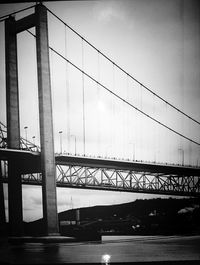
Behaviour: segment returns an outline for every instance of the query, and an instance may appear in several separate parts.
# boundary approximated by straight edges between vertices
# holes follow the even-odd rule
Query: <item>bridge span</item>
[[[142,161],[131,161],[112,159],[108,159],[82,156],[78,156],[59,154],[55,154],[56,172],[56,183],[57,187],[65,187],[87,189],[130,192],[162,194],[185,196],[200,196],[200,168],[187,166],[146,162]],[[0,159],[8,161],[14,158],[19,168],[22,178],[22,183],[29,185],[42,185],[41,162],[40,152],[34,152],[25,150],[1,149],[0,150]],[[7,174],[6,163],[2,172],[3,172],[3,181],[7,183]]]
[[[4,182],[8,182],[8,206],[10,235],[15,236],[23,236],[23,223],[22,184],[41,185],[42,189],[43,216],[46,235],[59,235],[56,187],[64,187],[115,191],[134,192],[188,196],[200,196],[199,141],[199,135],[193,135],[192,128],[199,126],[200,122],[188,115],[144,85],[123,69],[68,25],[60,18],[41,3],[27,9],[35,8],[30,13],[18,18],[12,15],[25,11],[22,10],[3,16],[5,38],[5,87],[6,103],[5,110],[7,130],[0,121],[0,157],[1,165],[0,176]],[[19,89],[18,53],[17,44],[19,34],[25,31],[32,35],[35,43],[34,56],[36,55],[36,63],[35,68],[38,81],[34,90],[37,94],[36,102],[38,118],[35,122],[35,130],[38,126],[39,143],[40,148],[28,141],[27,135],[28,124],[24,124],[26,140],[22,138],[22,112]],[[93,142],[102,143],[104,152],[97,152],[104,157],[107,143],[111,143],[111,154],[119,154],[123,149],[130,151],[122,157],[134,157],[132,161],[62,154],[62,134],[67,129],[68,145],[66,150],[70,151],[70,136],[74,138],[75,155],[78,131],[81,136],[81,151],[84,155],[95,134],[97,139]],[[67,97],[61,105],[60,99],[58,109],[55,106],[53,73],[55,67],[52,53],[62,59],[66,67],[65,86]],[[65,51],[62,55],[57,48],[51,46],[51,35],[49,31],[52,17],[64,25]],[[182,160],[182,165],[151,163],[135,160],[135,157],[143,159],[151,156],[155,160],[156,155],[166,157],[166,150],[170,150],[169,155],[173,153]],[[67,45],[69,41],[66,33],[68,29],[78,37],[81,63],[75,62],[67,53]],[[96,77],[86,66],[86,52],[89,45],[97,58],[98,72]],[[74,123],[80,123],[76,132],[71,130],[70,123],[70,105],[78,106],[78,116],[73,116]],[[57,120],[61,124],[59,128],[60,146],[61,154],[55,154],[56,147],[55,126]],[[73,87],[76,99],[79,94],[81,99],[69,105],[69,96]],[[104,66],[101,59],[106,60],[111,71],[100,75]],[[193,125],[189,127],[190,133],[186,134],[183,130],[184,121],[180,118],[189,119],[186,124]],[[103,115],[98,107],[102,108],[100,98],[107,104],[107,113]],[[0,203],[4,204],[3,184],[0,178]],[[199,167],[183,165],[190,162],[191,158],[195,159],[195,164]],[[96,123],[91,122],[91,127],[87,129],[88,120],[96,120]],[[66,113],[67,124],[63,122],[62,113]],[[172,157],[160,161],[167,161],[176,162]],[[52,112],[58,112],[60,116],[56,119]],[[104,123],[105,127],[101,126],[106,115],[108,119]],[[91,150],[101,149],[94,144]],[[148,101],[142,100],[145,93]],[[134,155],[137,151],[141,151],[139,156]],[[27,116],[31,124],[34,120]],[[35,35],[30,31],[34,27]],[[53,30],[53,37],[55,40],[55,30]],[[124,138],[120,144],[121,134]],[[57,92],[60,85],[55,86]],[[182,129],[178,127],[182,121]],[[153,152],[147,156],[148,150]],[[98,78],[105,75],[106,79]],[[59,81],[62,75],[59,71]],[[60,90],[59,95],[64,98]],[[160,141],[156,140],[160,134]],[[119,81],[117,78],[120,70]],[[198,133],[200,129],[195,129]],[[161,146],[161,142],[166,144]]]

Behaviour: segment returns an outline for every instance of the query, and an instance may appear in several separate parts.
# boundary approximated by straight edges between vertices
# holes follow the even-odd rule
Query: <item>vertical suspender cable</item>
[[[67,121],[67,150],[69,154],[70,152],[70,95],[69,88],[70,90],[69,81],[69,68],[68,61],[66,61],[65,66],[66,85],[66,101]],[[68,56],[67,37],[67,28],[64,24],[65,28],[65,58],[69,57]]]
[[[98,83],[96,83],[97,87],[97,156],[101,156],[101,114],[100,110],[101,98],[99,84],[98,84],[100,81],[100,64],[99,51],[97,54],[97,79]]]
[[[153,142],[152,144],[153,150],[154,162],[156,162],[156,135],[157,129],[156,124],[153,124],[153,134],[152,138]],[[155,118],[155,95],[153,95],[153,115]]]
[[[182,110],[184,111],[184,107],[183,109],[184,103],[184,98],[183,100],[184,92],[183,94],[184,90],[184,53],[184,32],[184,17],[185,13],[184,8],[184,1],[182,1],[180,6],[180,10],[181,28],[181,39],[180,50],[181,54],[180,61],[181,65],[180,72],[180,97]],[[182,138],[180,138],[180,158],[181,156],[180,163],[181,163],[181,165],[184,160],[184,142]],[[180,119],[180,128],[181,134],[183,131],[183,116],[182,116],[178,119]]]
[[[143,135],[143,128],[144,128],[143,124],[144,120],[142,116],[140,120],[141,122],[141,127],[140,125],[141,130],[140,137],[141,147],[140,145],[141,153],[140,151],[141,156],[141,160],[144,160],[143,153],[143,148],[144,144],[143,140],[144,142]],[[143,95],[142,90],[143,88],[141,84],[140,85],[140,108],[143,112]]]
[[[126,131],[127,133],[125,135],[127,141],[125,143],[125,157],[129,158],[129,151],[128,152],[127,154],[127,150],[129,150],[128,142],[129,144],[129,134],[128,132],[130,132],[130,128],[129,125],[130,127],[129,116],[129,110],[126,105],[126,125],[129,127]],[[127,74],[126,77],[126,99],[128,102],[129,98],[129,90],[128,92],[129,85],[129,81],[128,77],[129,78]]]
[[[82,104],[83,110],[82,108],[83,118],[82,116],[83,120],[83,153],[85,157],[85,90],[84,77],[84,73],[82,72]],[[82,70],[83,72],[84,70],[84,40],[82,37],[81,41],[82,40],[81,44],[82,48]]]
[[[112,143],[111,145],[111,149],[114,155],[115,158],[116,156],[115,140],[116,127],[115,122],[115,100],[113,97],[112,102],[112,124],[111,122],[112,126],[111,142]],[[116,65],[112,64],[112,71],[113,83],[113,87],[112,91],[115,93],[116,92],[115,89],[115,66]]]
[[[138,154],[139,146],[139,142],[138,125],[138,116],[139,114],[135,109],[133,113],[133,117],[132,119],[132,115],[129,114],[129,121],[131,125],[130,126],[130,133],[132,134],[129,134],[129,143],[132,139],[132,135],[134,134],[134,139],[133,146],[134,144],[133,150],[131,146],[130,148],[130,160],[131,158],[131,161],[133,156],[135,161],[136,160],[136,156],[137,158],[139,157],[135,155]],[[133,85],[133,89],[130,90],[130,93],[131,97],[136,98],[137,98],[136,95],[135,85]],[[134,153],[132,157],[132,149]],[[129,77],[127,74],[128,79],[129,81]],[[132,93],[134,93],[133,97],[132,94]],[[131,136],[131,140],[130,138]],[[128,88],[129,90],[129,87]]]
[[[127,139],[125,133],[126,129],[125,131],[125,126],[126,112],[126,107],[124,103],[122,106],[123,110],[122,108],[123,112],[122,128],[123,132],[122,130],[123,133],[122,146],[122,157],[126,158],[125,157],[125,140]],[[125,78],[126,78],[127,77],[125,74]],[[126,80],[124,79],[124,80],[125,82]],[[125,94],[124,95],[125,97]]]

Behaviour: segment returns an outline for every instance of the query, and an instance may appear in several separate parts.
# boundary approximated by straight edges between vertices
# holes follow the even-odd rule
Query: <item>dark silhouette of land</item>
[[[64,235],[75,236],[79,235],[100,233],[102,235],[108,234],[129,235],[159,235],[188,234],[200,234],[200,198],[190,198],[176,199],[172,198],[164,199],[160,199],[139,200],[129,203],[121,204],[117,205],[88,207],[79,209],[80,221],[81,222],[77,223],[77,209],[73,209],[62,212],[59,213],[60,232]],[[34,235],[38,236],[43,234],[43,219],[28,223],[24,223],[25,231],[26,235]]]

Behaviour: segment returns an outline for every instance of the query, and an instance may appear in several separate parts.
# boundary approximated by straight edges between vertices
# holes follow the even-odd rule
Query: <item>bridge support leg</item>
[[[6,222],[5,209],[4,196],[3,183],[2,174],[1,159],[0,161],[0,236],[5,234],[6,226]]]
[[[19,114],[19,101],[18,92],[17,59],[17,45],[15,29],[15,22],[14,18],[8,18],[5,23],[5,43],[6,77],[6,95],[7,117],[7,138],[8,148],[20,149],[20,137]],[[23,226],[22,203],[22,196],[21,175],[17,172],[16,161],[8,161],[8,191],[9,211],[9,215],[10,235],[15,236],[21,236],[23,233]]]
[[[36,37],[37,57],[38,79],[39,98],[40,128],[41,151],[42,167],[42,174],[43,182],[42,186],[43,190],[43,214],[44,220],[46,227],[46,234],[51,235],[58,234],[59,231],[58,226],[57,201],[56,194],[56,172],[54,152],[53,128],[52,107],[50,76],[49,55],[48,40],[47,17],[47,11],[45,7],[39,4],[36,8]]]

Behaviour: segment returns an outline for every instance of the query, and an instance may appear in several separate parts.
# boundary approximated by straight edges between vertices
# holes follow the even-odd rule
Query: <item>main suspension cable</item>
[[[49,12],[67,27],[84,41],[91,47],[104,57],[106,59],[114,65],[120,70],[124,73],[130,78],[139,84],[148,91],[155,96],[177,111],[191,120],[196,123],[200,125],[200,122],[195,119],[184,112],[172,104],[168,101],[163,98],[146,86],[139,81],[121,67],[116,63],[112,60],[106,55],[98,49],[81,35],[75,30],[60,18],[48,8],[45,6],[48,11]],[[3,22],[8,17],[35,7],[37,5],[32,5],[32,6],[16,11],[0,17],[0,22]]]
[[[191,142],[195,144],[200,146],[200,143],[199,143],[180,133],[163,123],[149,115],[143,111],[136,107],[132,104],[114,92],[112,91],[93,77],[81,69],[76,65],[68,59],[51,47],[49,45],[49,49],[51,50],[61,58],[66,61],[75,68],[90,79],[100,86],[113,95],[117,98],[133,108],[144,115],[145,116],[162,126],[178,135]],[[28,30],[27,30],[32,36],[36,37],[33,33]]]
[[[97,83],[100,86],[116,97],[136,110],[152,120],[164,127],[178,135],[194,143],[195,144],[200,145],[200,143],[199,143],[180,133],[176,131],[170,127],[161,122],[149,115],[143,111],[136,107],[132,104],[117,94],[115,93],[105,86],[97,81],[97,80],[85,72],[69,60],[63,56],[54,49],[50,47],[49,48],[53,51],[60,57],[65,60],[69,63],[75,68],[81,72],[81,73],[85,75],[93,81]]]
[[[181,110],[177,107],[172,104],[168,101],[164,99],[164,98],[160,96],[145,85],[135,78],[121,67],[106,55],[98,49],[75,30],[65,22],[49,9],[46,7],[49,12],[56,18],[73,32],[84,41],[91,47],[95,50],[116,67],[130,78],[140,85],[152,94],[171,107],[194,122],[200,125],[200,122],[187,114]]]

